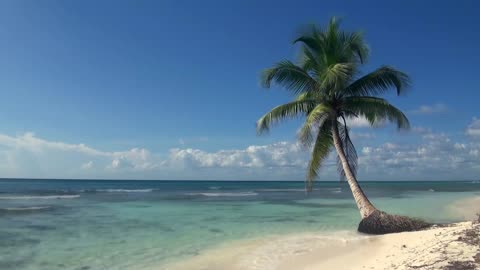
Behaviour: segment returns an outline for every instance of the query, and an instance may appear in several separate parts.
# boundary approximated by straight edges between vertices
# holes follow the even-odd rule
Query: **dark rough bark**
[[[391,215],[381,211],[377,210],[371,214],[361,220],[358,227],[358,231],[363,233],[372,234],[384,234],[401,232],[410,231],[414,231],[424,229],[430,227],[432,224],[426,222],[419,219],[412,218],[404,216],[395,215]]]

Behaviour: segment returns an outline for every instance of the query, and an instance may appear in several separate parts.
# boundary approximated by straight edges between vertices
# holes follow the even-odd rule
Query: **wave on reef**
[[[22,196],[0,196],[0,200],[27,200],[46,199],[71,199],[78,198],[81,196],[79,195],[42,195],[38,196],[34,195],[26,195]]]

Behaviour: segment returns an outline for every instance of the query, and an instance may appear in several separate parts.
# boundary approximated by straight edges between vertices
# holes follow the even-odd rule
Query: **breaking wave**
[[[143,193],[155,191],[152,189],[100,189],[95,191],[99,192],[116,193]]]
[[[216,193],[212,192],[200,192],[198,193],[189,193],[186,195],[198,196],[217,197],[231,197],[250,196],[255,196],[259,194],[255,192],[220,192]]]

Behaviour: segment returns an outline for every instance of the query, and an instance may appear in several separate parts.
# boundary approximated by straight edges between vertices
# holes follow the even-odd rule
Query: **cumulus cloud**
[[[355,128],[359,128],[370,127],[371,126],[369,121],[366,118],[362,117],[349,118],[351,117],[347,118],[346,117],[347,126],[350,127]]]
[[[161,168],[172,171],[175,175],[180,172],[185,173],[191,173],[195,179],[243,180],[304,180],[310,153],[297,143],[285,142],[278,142],[273,144],[263,145],[252,145],[242,149],[235,149],[212,151],[206,151],[198,149],[188,148],[175,148],[170,150],[166,159],[162,161]],[[330,180],[337,179],[336,172],[336,161],[332,155],[325,163],[323,168],[320,173],[320,178]]]
[[[351,128],[363,128],[372,127],[372,126],[368,120],[364,117],[347,117],[346,120],[347,126]],[[386,121],[377,121],[379,122],[375,123],[374,127],[382,127],[386,125]]]
[[[416,114],[432,114],[445,112],[449,109],[448,108],[445,104],[439,103],[435,103],[437,104],[429,105],[423,105],[416,109],[411,111],[411,113]]]
[[[114,152],[110,154],[112,158],[113,156],[113,160],[110,168],[114,169],[125,168],[132,168],[138,170],[152,169],[158,166],[155,162],[155,158],[151,156],[153,155],[147,149],[141,148],[134,148],[127,151]]]
[[[304,167],[307,154],[298,144],[285,142],[273,143],[275,144],[256,146],[249,146],[245,149],[227,150],[222,150],[214,152],[207,152],[202,150],[189,148],[183,149],[175,148],[170,150],[169,158],[163,164],[167,166],[180,167],[222,167],[239,168],[243,167],[250,168],[255,168],[296,167]]]
[[[147,149],[135,148],[125,151],[113,152],[103,151],[81,144],[73,144],[62,142],[46,140],[38,137],[33,133],[29,132],[22,135],[10,136],[0,133],[0,162],[3,161],[4,166],[2,171],[7,172],[6,176],[17,177],[44,177],[57,173],[67,173],[69,176],[83,173],[75,170],[80,162],[80,168],[84,171],[91,171],[95,164],[104,169],[108,168],[113,169],[121,169],[120,160],[125,167],[136,169],[147,169],[152,167],[152,159]],[[112,162],[116,160],[119,161],[116,167]],[[65,177],[60,174],[58,177]]]
[[[295,179],[302,179],[308,159],[308,152],[303,150],[297,143],[282,142],[266,145],[252,145],[242,149],[219,150],[214,152],[191,148],[174,148],[164,154],[154,154],[144,148],[134,148],[123,151],[104,151],[81,144],[73,144],[51,141],[36,137],[32,132],[16,136],[0,134],[0,171],[7,177],[86,177],[91,176],[97,178],[139,178],[166,179],[210,177],[208,178],[223,177],[227,179],[242,179],[248,173],[250,178],[258,177],[271,179],[282,178]]]
[[[245,148],[210,151],[193,148],[174,148],[165,153],[153,153],[144,148],[134,148],[122,151],[104,151],[81,144],[73,144],[51,141],[37,137],[32,132],[17,136],[0,135],[0,173],[5,177],[37,177],[84,178],[149,179],[258,180],[303,180],[310,153],[298,144],[290,142],[280,142],[264,145],[251,145]],[[478,177],[480,170],[480,144],[477,140],[465,141],[456,141],[443,133],[433,133],[429,128],[417,128],[416,132],[421,138],[420,142],[411,143],[385,142],[380,144],[369,138],[374,138],[375,134],[352,132],[352,136],[357,138],[356,144],[359,156],[359,177],[364,180],[410,180],[461,179]],[[331,180],[339,179],[336,172],[336,156],[333,152],[320,172],[320,179]],[[470,128],[476,127],[472,124]]]
[[[81,167],[84,169],[88,169],[86,170],[93,168],[93,161],[89,161],[83,164],[82,165]]]
[[[480,137],[480,119],[476,118],[473,118],[472,122],[469,124],[466,130],[466,135],[474,137]]]
[[[366,174],[378,178],[384,176],[384,180],[390,179],[403,180],[460,180],[478,177],[477,176],[480,171],[480,158],[478,154],[480,150],[480,144],[473,142],[456,142],[445,134],[440,133],[438,134],[431,133],[422,136],[422,142],[418,144],[401,144],[387,143],[377,146],[362,147],[362,154],[359,160],[360,166]]]

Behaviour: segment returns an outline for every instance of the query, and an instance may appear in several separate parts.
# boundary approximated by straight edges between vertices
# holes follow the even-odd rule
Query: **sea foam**
[[[199,192],[197,193],[187,193],[187,195],[198,196],[217,197],[231,197],[250,196],[255,196],[259,194],[255,192]]]
[[[95,191],[99,192],[116,193],[142,193],[151,192],[154,190],[152,189],[100,189]]]
[[[81,196],[79,195],[51,195],[33,196],[27,195],[25,196],[0,196],[0,200],[26,200],[45,199],[71,199],[78,198]]]
[[[49,206],[34,206],[30,207],[18,207],[4,208],[0,208],[0,211],[10,211],[14,212],[31,211],[42,210],[46,210],[52,208]]]
[[[279,188],[272,188],[268,189],[269,188],[265,189],[258,189],[255,191],[266,192],[305,192],[305,189],[301,188],[300,189],[292,188],[287,188],[283,189]]]

